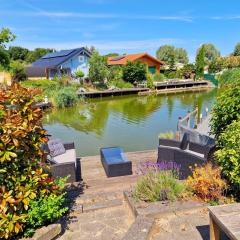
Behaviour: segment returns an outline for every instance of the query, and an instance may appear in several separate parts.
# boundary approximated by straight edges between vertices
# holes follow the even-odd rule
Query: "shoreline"
[[[109,97],[118,96],[130,95],[135,94],[140,96],[144,95],[157,94],[155,95],[170,93],[175,93],[193,91],[200,91],[209,89],[214,88],[213,83],[212,85],[209,81],[203,80],[205,81],[194,81],[190,80],[192,81],[185,81],[171,82],[159,83],[156,85],[154,91],[149,88],[138,88],[120,89],[101,91],[81,92],[77,92],[78,97],[95,98]]]

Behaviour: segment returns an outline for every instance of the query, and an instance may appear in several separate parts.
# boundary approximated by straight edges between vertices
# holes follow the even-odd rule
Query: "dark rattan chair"
[[[101,157],[101,161],[107,176],[110,177],[122,176],[127,175],[131,175],[132,173],[132,162],[128,160],[124,154],[122,149],[118,147],[111,147],[107,148],[101,148],[100,151]]]
[[[180,179],[185,179],[192,174],[190,167],[196,165],[194,164],[200,165],[204,165],[207,161],[211,159],[212,154],[215,148],[215,144],[210,144],[204,145],[196,143],[190,142],[187,134],[184,134],[182,141],[180,141],[169,139],[159,139],[158,156],[158,163],[162,162],[171,161],[177,163],[179,166],[179,174]]]
[[[76,153],[74,144],[73,142],[71,143],[64,143],[63,145],[66,151],[66,152],[57,156],[53,157],[52,158],[49,154],[48,157],[48,161],[50,164],[50,169],[51,173],[54,178],[59,177],[64,177],[69,176],[69,177],[67,181],[69,183],[74,182],[78,182],[82,180],[81,173],[81,165],[80,158],[76,157]],[[47,145],[46,148],[48,149]]]

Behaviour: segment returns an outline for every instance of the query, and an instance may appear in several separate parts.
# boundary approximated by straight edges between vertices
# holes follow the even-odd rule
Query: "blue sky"
[[[9,27],[17,36],[17,40],[11,45],[20,45],[32,49],[36,47],[46,47],[58,49],[66,49],[89,45],[94,45],[101,53],[116,52],[122,53],[145,52],[155,55],[156,50],[160,45],[167,44],[171,44],[180,47],[186,48],[192,62],[194,59],[196,50],[202,43],[209,42],[214,43],[224,56],[231,53],[235,44],[240,40],[240,0],[234,0],[151,0],[0,0],[0,27]]]

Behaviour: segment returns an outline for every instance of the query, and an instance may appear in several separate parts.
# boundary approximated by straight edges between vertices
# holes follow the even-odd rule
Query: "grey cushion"
[[[53,161],[58,164],[59,163],[63,163],[76,162],[76,153],[75,149],[71,149],[69,150],[65,150],[67,151],[63,154],[53,157]]]
[[[65,149],[63,144],[60,139],[51,139],[53,140],[49,140],[48,145],[48,149],[49,147],[50,154],[52,157],[56,157],[57,156],[65,153],[66,151],[66,149]]]

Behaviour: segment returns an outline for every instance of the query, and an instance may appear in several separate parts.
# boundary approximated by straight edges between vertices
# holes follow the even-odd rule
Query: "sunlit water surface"
[[[83,156],[99,154],[100,147],[115,146],[121,146],[126,151],[132,151],[152,149],[156,149],[157,147],[159,133],[173,130],[176,131],[178,116],[185,116],[188,110],[192,110],[197,107],[203,111],[206,107],[210,109],[214,101],[217,89],[209,91],[194,93],[184,93],[156,96],[133,96],[111,97],[99,99],[88,99],[81,101],[74,107],[62,109],[53,109],[45,114],[44,125],[45,129],[55,138],[60,138],[64,142],[70,142],[74,140],[78,156]]]

